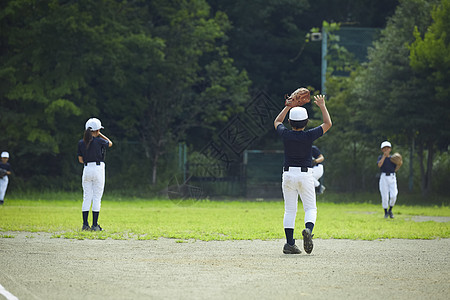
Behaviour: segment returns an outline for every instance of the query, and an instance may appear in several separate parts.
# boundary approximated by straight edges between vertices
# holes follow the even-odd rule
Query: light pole
[[[327,61],[326,59],[327,51],[327,34],[326,30],[323,26],[322,29],[322,45],[321,68],[321,93],[326,96],[326,89],[325,85],[326,81]]]
[[[327,61],[326,59],[327,51],[327,30],[323,25],[322,30],[322,32],[315,32],[311,34],[311,41],[322,41],[321,50],[321,94],[326,94],[326,89],[325,85],[326,81]]]

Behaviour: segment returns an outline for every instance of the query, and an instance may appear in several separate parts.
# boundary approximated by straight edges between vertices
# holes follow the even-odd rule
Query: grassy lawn
[[[216,201],[203,200],[199,201],[189,200],[178,202],[154,199],[131,199],[114,197],[105,195],[102,204],[99,223],[104,228],[104,232],[81,232],[81,202],[80,195],[73,193],[53,193],[44,195],[7,199],[7,203],[0,208],[0,237],[7,238],[13,237],[10,231],[49,232],[55,237],[81,239],[156,239],[160,237],[172,238],[182,240],[188,239],[207,240],[228,240],[277,239],[284,238],[284,234],[282,222],[284,210],[283,201],[261,202]],[[431,216],[450,217],[450,207],[444,206],[397,205],[394,210],[395,219],[384,219],[380,204],[357,202],[342,203],[326,202],[324,197],[318,199],[318,216],[314,232],[315,238],[328,239],[356,239],[369,240],[390,238],[421,239],[450,238],[450,222],[416,222],[414,216]],[[300,239],[300,230],[303,226],[303,209],[300,201],[297,219],[295,237]],[[92,214],[88,217],[91,223]]]

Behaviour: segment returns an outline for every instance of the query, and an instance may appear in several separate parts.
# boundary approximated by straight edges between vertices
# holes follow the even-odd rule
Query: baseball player
[[[98,219],[101,205],[101,199],[103,194],[105,181],[105,158],[106,148],[112,146],[111,140],[101,133],[99,129],[103,129],[100,120],[96,118],[91,118],[86,122],[84,136],[78,143],[78,159],[80,163],[84,164],[82,179],[83,193],[82,215],[83,221],[82,231],[83,230],[101,231],[102,229],[98,223]],[[92,204],[93,224],[92,222],[92,227],[89,227],[88,219],[89,211]]]
[[[316,191],[317,194],[321,194],[325,191],[325,186],[318,180],[323,176],[324,170],[324,166],[323,168],[322,162],[324,161],[324,157],[320,150],[317,146],[313,145],[312,148],[312,174],[314,178],[314,184]]]
[[[8,175],[12,174],[11,173],[11,167],[9,163],[8,164],[9,157],[9,153],[5,151],[1,153],[0,172],[1,170],[0,177],[0,205],[3,205],[4,201],[4,199],[9,181]]]
[[[305,228],[302,232],[304,251],[309,254],[313,251],[312,233],[317,216],[316,199],[314,184],[314,179],[312,175],[312,145],[315,140],[320,137],[331,128],[332,124],[331,119],[325,104],[325,95],[314,96],[315,102],[322,112],[323,124],[310,130],[305,130],[308,120],[308,115],[306,109],[302,107],[290,107],[288,98],[287,104],[279,114],[274,121],[274,126],[279,136],[282,138],[284,146],[284,165],[282,179],[282,188],[285,206],[285,210],[283,222],[286,239],[286,243],[283,248],[283,253],[288,254],[297,254],[301,253],[300,249],[295,245],[294,232],[298,201],[298,195],[303,203]],[[282,123],[289,111],[289,120],[292,130],[288,130]]]
[[[398,193],[396,175],[396,173],[400,167],[400,166],[393,163],[390,159],[390,154],[392,147],[391,143],[389,141],[385,141],[381,143],[381,150],[383,154],[378,157],[377,164],[381,171],[379,183],[379,188],[381,196],[382,204],[385,213],[384,218],[394,218],[392,211],[392,209],[396,202]]]

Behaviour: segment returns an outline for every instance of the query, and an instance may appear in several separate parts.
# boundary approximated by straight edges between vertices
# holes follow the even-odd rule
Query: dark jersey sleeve
[[[0,168],[6,170],[6,171],[10,171],[10,172],[12,171],[11,167],[9,163],[3,164],[5,163],[0,163]]]
[[[284,133],[288,131],[288,130],[283,124],[279,124],[276,130],[277,130],[277,134],[280,136],[283,136]]]
[[[319,127],[316,127],[307,131],[309,132],[307,133],[311,134],[312,139],[313,141],[317,139],[323,135],[323,128],[321,126],[317,126]]]
[[[103,146],[109,146],[109,143],[106,139],[100,138],[101,142]]]
[[[77,152],[78,156],[83,156],[83,152],[84,142],[85,141],[81,140],[78,143],[78,150]]]
[[[312,157],[316,159],[317,158],[322,154],[319,149],[318,147],[313,145],[312,148]]]

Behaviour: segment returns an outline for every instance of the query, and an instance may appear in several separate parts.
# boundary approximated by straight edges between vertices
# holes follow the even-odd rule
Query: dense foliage
[[[10,151],[14,174],[10,189],[37,188],[80,189],[81,166],[76,160],[76,145],[82,135],[85,121],[92,116],[100,118],[105,128],[103,132],[116,144],[107,153],[107,187],[124,190],[160,191],[179,169],[178,144],[185,143],[192,158],[235,118],[245,112],[256,95],[263,91],[281,110],[284,95],[301,85],[320,90],[321,44],[309,41],[306,35],[326,21],[346,26],[384,28],[375,42],[364,65],[353,60],[342,51],[330,52],[327,89],[334,127],[320,143],[327,160],[326,178],[329,188],[346,191],[374,188],[378,144],[388,138],[404,153],[407,171],[411,160],[411,170],[400,177],[405,184],[421,170],[422,191],[432,190],[431,174],[438,172],[436,179],[449,174],[448,144],[449,100],[449,0],[353,1],[324,0],[238,1],[195,0],[155,1],[92,0],[68,1],[7,0],[0,3],[0,151]],[[259,132],[251,145],[258,149],[282,149],[269,121],[267,128],[250,130]],[[344,65],[350,76],[341,78],[334,72]],[[449,188],[440,180],[436,190],[446,192]],[[308,106],[312,116],[317,120],[317,111]],[[334,49],[338,49],[339,39],[335,39]]]
[[[245,71],[237,69],[227,51],[225,32],[230,25],[226,15],[220,11],[212,15],[206,1],[177,1],[169,3],[165,1],[137,1],[130,3],[123,1],[17,1],[1,2],[1,73],[2,79],[1,106],[2,149],[12,152],[12,163],[19,178],[26,181],[58,177],[68,178],[64,183],[71,183],[79,173],[76,163],[76,145],[83,132],[85,120],[92,116],[100,117],[105,127],[105,133],[118,145],[132,145],[120,150],[123,155],[116,155],[113,170],[118,182],[127,183],[127,176],[131,182],[156,184],[159,169],[170,168],[170,160],[161,159],[180,141],[186,138],[186,131],[193,127],[209,127],[213,124],[225,121],[240,109],[248,99],[250,82]]]
[[[433,165],[442,164],[439,177],[448,175],[450,166],[444,161],[448,156],[447,150],[449,143],[448,129],[449,124],[450,102],[448,65],[439,62],[448,60],[448,40],[441,39],[438,45],[426,43],[430,51],[425,50],[420,35],[425,33],[425,39],[435,39],[445,35],[443,27],[436,24],[445,24],[445,20],[439,20],[445,15],[443,11],[450,1],[401,0],[394,14],[389,20],[380,37],[369,50],[368,62],[359,67],[355,67],[351,76],[347,78],[330,78],[331,95],[336,95],[336,103],[331,104],[338,117],[343,116],[334,123],[339,129],[331,139],[348,141],[343,148],[347,151],[340,151],[333,146],[332,152],[338,156],[330,161],[333,166],[345,172],[347,170],[336,162],[346,163],[342,152],[351,155],[353,164],[350,177],[356,179],[357,184],[365,183],[366,174],[375,174],[377,169],[373,161],[366,159],[378,148],[381,141],[388,139],[394,144],[394,151],[403,153],[406,163],[401,173],[405,178],[408,174],[409,188],[419,187],[425,195],[432,190]],[[442,191],[449,189],[442,180],[438,188]],[[441,32],[438,36],[431,34],[439,27]],[[414,180],[414,169],[421,171]]]

